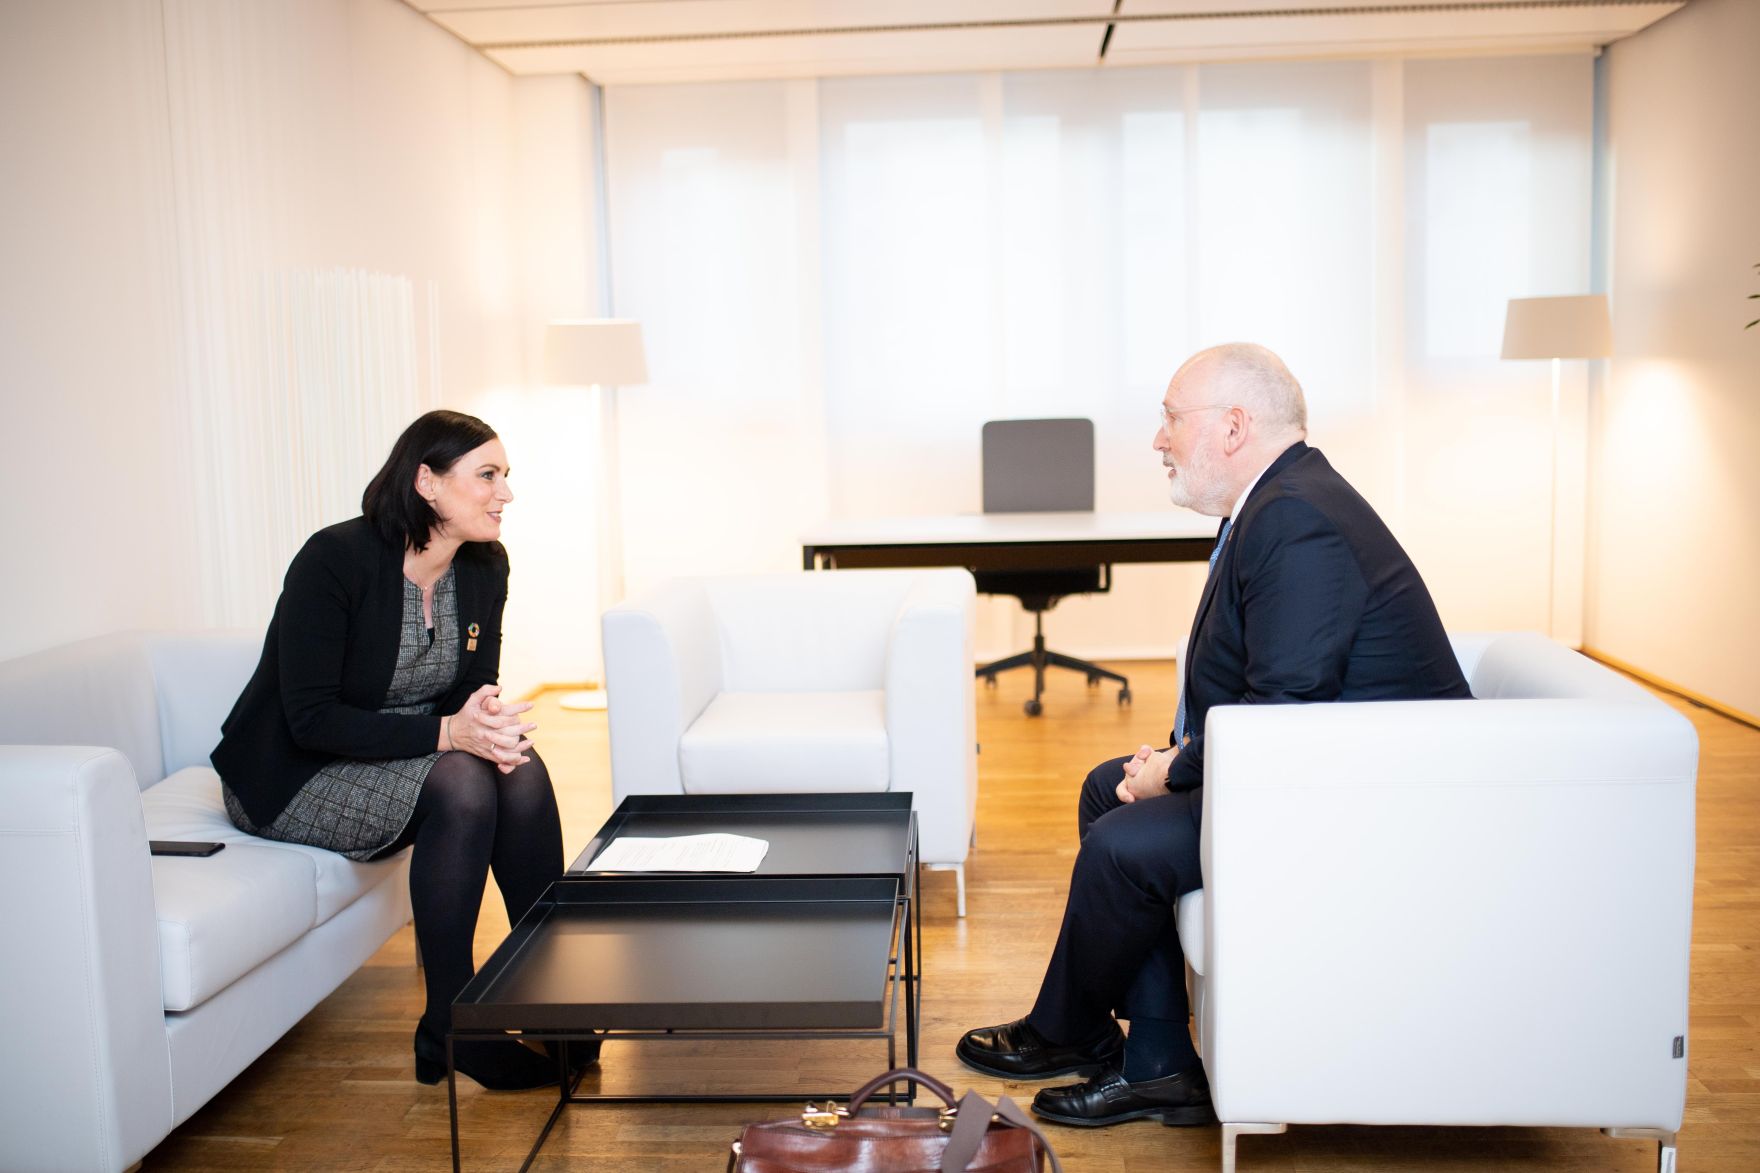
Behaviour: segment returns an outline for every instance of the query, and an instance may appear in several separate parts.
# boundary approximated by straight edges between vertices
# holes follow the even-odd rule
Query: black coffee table
[[[453,1040],[505,1037],[507,1031],[556,1042],[565,1073],[569,1043],[598,1039],[884,1039],[888,1068],[895,1066],[900,990],[903,986],[907,1065],[916,1065],[921,989],[915,818],[907,794],[632,796],[621,804],[563,878],[525,915],[454,1002],[448,1046],[448,1077],[454,1168],[459,1166],[456,1081],[451,1059]],[[757,873],[594,873],[586,866],[619,835],[668,836],[727,831],[765,839],[771,845]],[[594,1102],[770,1102],[844,1098],[849,1094],[794,1091],[739,1094],[579,1095],[579,1078],[563,1080],[559,1099],[521,1168],[529,1167],[566,1106]]]

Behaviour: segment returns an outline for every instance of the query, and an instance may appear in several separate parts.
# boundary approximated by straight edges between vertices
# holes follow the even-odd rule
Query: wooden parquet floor
[[[1129,663],[1136,706],[1120,709],[1110,688],[1088,692],[1081,678],[1059,673],[1038,720],[1020,711],[1031,682],[1017,672],[977,695],[982,752],[977,848],[969,865],[969,916],[955,918],[952,874],[928,873],[924,886],[926,985],[922,1066],[958,1087],[1029,1100],[1036,1084],[1008,1084],[964,1070],[951,1051],[963,1029],[1013,1018],[1029,1007],[1054,939],[1075,849],[1073,797],[1094,762],[1164,738],[1174,712],[1175,678],[1170,663]],[[304,1021],[145,1159],[144,1170],[437,1170],[449,1164],[447,1090],[413,1081],[410,1038],[422,998],[407,927]],[[1695,722],[1702,740],[1688,1106],[1680,1143],[1680,1168],[1695,1173],[1752,1173],[1760,1168],[1760,733],[1682,701],[1672,701]],[[1296,1127],[1283,1136],[1245,1138],[1239,1147],[1242,1171],[1446,1170],[1647,1171],[1656,1167],[1653,1143],[1609,1140],[1593,1130],[1339,1127]],[[851,1088],[884,1068],[881,1043],[613,1043],[604,1049],[601,1090]],[[538,1169],[720,1171],[741,1121],[785,1116],[787,1105],[632,1105],[571,1108],[543,1150]],[[538,743],[558,783],[569,860],[610,810],[605,715],[565,713],[548,697],[540,698]],[[1052,1135],[1070,1172],[1209,1173],[1220,1166],[1216,1129],[1172,1129],[1143,1120],[1102,1130],[1056,1129]],[[553,1102],[553,1092],[488,1093],[461,1079],[461,1124],[466,1170],[515,1169]],[[476,942],[480,959],[506,934],[507,921],[492,886]]]

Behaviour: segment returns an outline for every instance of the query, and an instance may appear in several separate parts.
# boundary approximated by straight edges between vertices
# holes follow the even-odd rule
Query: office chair
[[[989,421],[982,428],[982,488],[984,513],[1093,511],[1095,500],[1095,448],[1093,423],[1086,418]],[[996,673],[1030,665],[1034,673],[1034,695],[1023,707],[1029,717],[1041,714],[1045,668],[1058,667],[1085,673],[1091,688],[1103,678],[1119,683],[1118,703],[1130,703],[1128,678],[1084,660],[1045,649],[1042,615],[1066,595],[1109,592],[1111,567],[1103,564],[1095,567],[976,571],[976,590],[982,594],[1014,596],[1035,618],[1035,635],[1032,649],[977,668],[976,675],[993,688]]]

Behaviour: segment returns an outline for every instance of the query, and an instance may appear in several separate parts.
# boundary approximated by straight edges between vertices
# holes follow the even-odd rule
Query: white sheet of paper
[[[716,872],[755,872],[767,852],[767,840],[721,832],[673,837],[618,837],[589,864],[589,871],[642,872],[653,871]]]

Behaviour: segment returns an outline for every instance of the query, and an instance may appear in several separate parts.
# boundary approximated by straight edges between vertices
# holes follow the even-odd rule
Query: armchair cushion
[[[682,736],[678,753],[685,794],[776,792],[885,792],[889,781],[889,752],[885,716],[885,694],[879,690],[838,692],[722,692]]]

